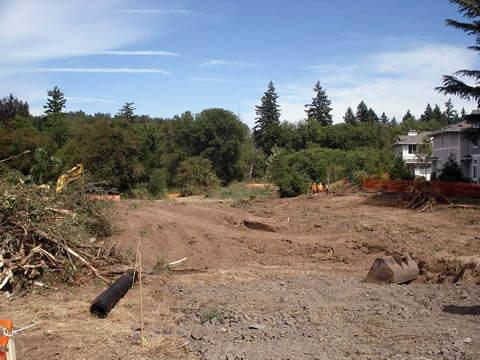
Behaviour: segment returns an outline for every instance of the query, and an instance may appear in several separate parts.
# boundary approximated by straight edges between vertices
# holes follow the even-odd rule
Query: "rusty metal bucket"
[[[399,253],[393,253],[393,254],[380,258],[376,258],[367,275],[363,281],[368,283],[385,284],[400,284],[409,282],[417,278],[419,271],[418,265],[411,257],[408,253],[397,254]]]

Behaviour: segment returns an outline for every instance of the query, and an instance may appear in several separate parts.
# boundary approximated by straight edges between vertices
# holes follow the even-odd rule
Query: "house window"
[[[416,146],[415,144],[413,145],[408,145],[408,154],[414,154],[416,151]]]
[[[478,144],[473,143],[472,146],[473,144],[473,149],[477,149],[478,148]]]
[[[478,177],[478,160],[474,159],[476,160],[473,160],[473,166],[472,177],[473,179],[477,179]]]

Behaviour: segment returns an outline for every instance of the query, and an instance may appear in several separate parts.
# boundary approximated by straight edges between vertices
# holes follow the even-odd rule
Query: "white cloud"
[[[179,54],[174,52],[166,51],[157,51],[147,50],[133,51],[113,50],[104,50],[106,51],[101,51],[95,54],[102,55],[125,55],[129,56],[130,55],[151,56],[179,56]]]
[[[234,61],[224,60],[214,59],[216,60],[210,60],[200,64],[200,66],[225,66],[240,67],[253,68],[257,68],[262,67],[258,64],[249,62],[238,61]]]
[[[383,111],[390,117],[395,116],[399,121],[409,108],[416,117],[422,114],[427,104],[437,104],[442,108],[450,96],[445,96],[436,92],[434,88],[441,85],[441,76],[464,68],[469,69],[474,68],[477,59],[474,53],[466,49],[450,45],[440,44],[425,44],[413,43],[403,51],[381,52],[362,57],[354,57],[335,64],[328,63],[311,65],[306,68],[315,74],[314,80],[308,80],[302,79],[293,83],[279,84],[278,88],[279,100],[282,110],[282,118],[293,122],[304,117],[303,105],[310,102],[314,95],[313,90],[314,83],[318,79],[332,101],[332,112],[335,123],[342,122],[344,113],[349,106],[355,111],[356,107],[362,100],[380,115]],[[457,109],[465,107],[467,111],[476,107],[476,104],[452,96],[452,101]]]
[[[98,103],[113,104],[116,102],[111,100],[99,98],[80,97],[74,96],[67,96],[65,97],[67,101],[67,102],[76,103]]]
[[[161,69],[141,68],[26,68],[24,69],[19,69],[16,71],[23,72],[63,72],[86,73],[159,73],[165,75],[170,75],[171,73],[167,71]]]

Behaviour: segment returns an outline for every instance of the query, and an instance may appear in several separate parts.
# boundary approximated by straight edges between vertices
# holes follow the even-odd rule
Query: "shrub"
[[[396,156],[395,159],[390,171],[390,179],[395,180],[413,180],[414,177],[410,172],[404,161],[401,156]]]
[[[177,174],[175,178],[175,183],[181,191],[187,195],[194,195],[202,193],[219,186],[220,182],[212,169],[212,165],[210,160],[200,157],[192,157],[182,162],[177,170]]]
[[[450,153],[447,161],[442,168],[439,175],[439,181],[449,181],[454,182],[458,181],[460,182],[465,181],[469,181],[463,175],[460,166],[456,160],[456,157],[454,153]]]
[[[353,182],[361,186],[362,185],[364,180],[368,177],[368,173],[366,171],[362,170],[358,170],[354,172],[353,177]]]

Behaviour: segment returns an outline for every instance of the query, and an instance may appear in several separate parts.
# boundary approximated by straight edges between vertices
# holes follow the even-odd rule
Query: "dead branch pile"
[[[401,193],[399,201],[401,207],[411,210],[415,210],[419,212],[432,211],[436,207],[443,204],[452,204],[439,189],[433,187],[427,182],[417,182],[408,188],[406,192]]]
[[[57,198],[53,192],[33,186],[14,186],[3,183],[0,186],[0,290],[14,292],[34,286],[48,286],[59,281],[71,284],[78,283],[86,272],[93,272],[95,276],[108,283],[109,281],[97,269],[119,261],[119,248],[98,239],[110,234],[111,229],[108,214],[108,203],[88,199],[83,201],[79,192],[72,188]]]

